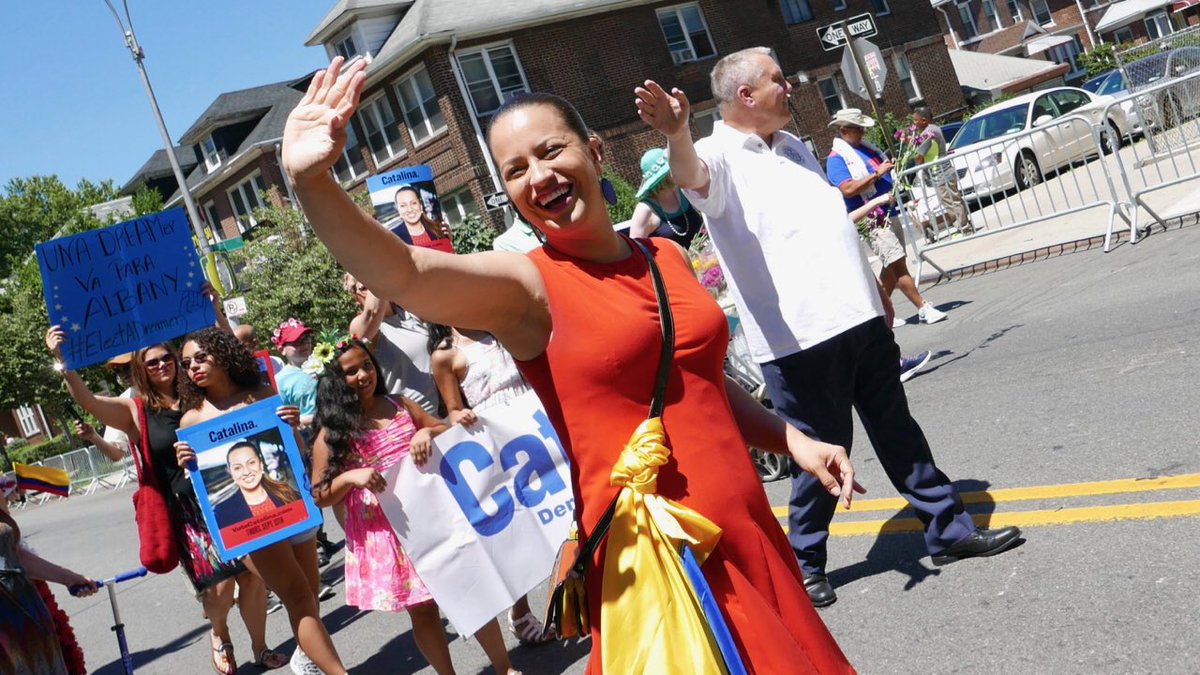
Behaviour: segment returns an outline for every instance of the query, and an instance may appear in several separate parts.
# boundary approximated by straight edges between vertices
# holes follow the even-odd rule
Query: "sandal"
[[[263,670],[273,670],[281,667],[289,663],[289,659],[280,653],[270,648],[264,648],[258,655],[258,659],[252,664]]]
[[[541,622],[531,613],[525,615],[514,620],[511,610],[508,614],[508,627],[510,631],[522,645],[533,646],[546,644],[554,640],[555,636],[549,631],[545,629]]]
[[[216,647],[212,647],[212,666],[214,671],[219,675],[235,675],[237,668],[237,663],[234,654],[233,646],[231,642],[222,642]],[[210,630],[210,639],[214,640],[218,639]]]

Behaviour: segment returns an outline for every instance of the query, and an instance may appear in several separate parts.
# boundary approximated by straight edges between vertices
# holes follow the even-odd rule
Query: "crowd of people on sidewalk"
[[[279,417],[294,429],[317,506],[331,511],[344,531],[344,600],[351,608],[409,613],[417,649],[439,674],[454,672],[438,606],[381,510],[384,473],[407,457],[422,466],[437,435],[533,391],[570,459],[576,526],[586,554],[578,567],[589,600],[583,610],[592,643],[588,672],[848,673],[853,668],[815,610],[838,599],[826,571],[829,526],[838,502],[849,508],[859,486],[851,463],[852,409],[857,410],[884,471],[925,525],[925,545],[935,565],[997,554],[1021,543],[1019,529],[978,529],[910,412],[902,383],[930,361],[930,352],[901,358],[890,294],[898,287],[927,325],[947,317],[920,295],[907,268],[904,235],[896,222],[890,159],[863,137],[876,122],[856,109],[841,110],[831,119],[839,137],[824,165],[790,132],[789,84],[766,47],[726,55],[712,68],[711,85],[722,115],[708,138],[692,139],[687,95],[649,80],[635,89],[637,114],[665,143],[645,153],[629,237],[615,231],[606,207],[614,192],[602,176],[603,146],[570,103],[552,94],[518,94],[491,116],[486,141],[518,221],[489,252],[462,255],[447,251],[444,229],[417,216],[419,198],[396,192],[411,244],[363,213],[331,176],[364,83],[366,63],[335,60],[317,75],[286,123],[282,165],[317,236],[346,271],[342,284],[360,309],[327,354],[314,355],[314,331],[298,316],[270,328],[268,363],[255,357],[264,346],[253,327],[219,324],[109,361],[127,390],[118,396],[97,395],[70,369],[62,372],[72,399],[108,428],[102,436],[84,424],[78,430],[110,458],[141,451],[170,514],[171,533],[182,552],[180,566],[210,625],[211,668],[232,674],[238,667],[227,619],[235,601],[250,638],[253,663],[267,670],[289,665],[294,673],[348,672],[319,612],[330,592],[319,570],[337,550],[316,528],[226,563],[217,554],[187,474],[196,454],[175,432],[277,395]],[[649,596],[632,566],[665,518],[684,530],[711,603],[692,662],[676,663],[679,637],[658,612],[682,598]],[[752,357],[762,370],[773,413],[724,374],[730,323],[694,273],[687,248],[702,231],[711,239]],[[786,534],[779,529],[746,446],[788,457],[792,482]],[[19,569],[71,585],[92,586],[84,577],[15,558],[16,524],[0,513],[0,582]],[[558,638],[521,597],[507,613],[507,629],[522,644],[542,645]],[[269,594],[285,609],[298,647],[287,657],[265,643]],[[474,634],[497,673],[515,673],[497,619]],[[933,131],[921,154],[929,160],[945,150],[927,109],[914,116]],[[855,223],[882,209],[864,238],[883,269],[874,276]],[[45,343],[60,361],[65,332],[52,325]],[[237,462],[263,463],[252,445]],[[249,513],[271,490],[238,504]]]

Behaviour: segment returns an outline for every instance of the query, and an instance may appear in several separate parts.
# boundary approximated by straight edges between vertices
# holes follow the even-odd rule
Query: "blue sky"
[[[0,57],[7,67],[9,105],[0,107],[0,191],[11,177],[56,174],[71,187],[82,177],[97,181],[112,177],[120,188],[155,150],[163,147],[132,59],[104,0],[73,0],[69,2],[0,2],[0,25],[4,26]],[[333,5],[335,0],[206,0],[198,2],[127,0],[137,34],[146,54],[145,65],[174,143],[220,93],[298,77],[325,64],[323,48],[303,46],[304,39]],[[123,15],[120,0],[113,3]]]

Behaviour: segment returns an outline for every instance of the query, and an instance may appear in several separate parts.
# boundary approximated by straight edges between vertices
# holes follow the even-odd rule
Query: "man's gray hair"
[[[738,88],[745,84],[750,84],[763,74],[763,67],[753,57],[757,55],[771,55],[771,50],[766,47],[750,47],[728,55],[719,60],[712,71],[710,82],[712,93],[720,105],[725,105],[736,100]]]
[[[919,106],[913,109],[913,115],[925,119],[932,121],[933,118],[932,113],[930,108],[926,106]]]

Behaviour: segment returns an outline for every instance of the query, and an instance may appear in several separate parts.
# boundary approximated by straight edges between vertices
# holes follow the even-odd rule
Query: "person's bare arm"
[[[668,93],[656,82],[647,79],[641,87],[636,88],[638,114],[644,122],[664,135],[667,140],[667,150],[672,178],[678,187],[692,191],[703,197],[707,196],[710,181],[709,168],[696,152],[689,126],[690,106],[686,94],[677,88]]]
[[[856,222],[868,216],[875,208],[888,205],[894,201],[894,197],[890,192],[876,197],[866,202],[862,206],[849,213],[849,217],[852,222]]]
[[[361,311],[352,320],[349,327],[349,332],[365,342],[369,342],[374,340],[385,317],[386,311],[386,306],[383,300],[368,290],[365,295]]]
[[[74,421],[73,426],[77,435],[85,441],[94,445],[99,452],[112,461],[117,462],[121,460],[125,455],[125,449],[121,448],[107,440],[95,430],[95,428],[85,422]]]
[[[136,410],[134,400],[125,398],[98,396],[91,391],[76,372],[67,370],[64,365],[63,375],[68,391],[74,401],[106,426],[112,426],[124,432],[131,438],[140,436],[136,424]],[[65,332],[57,325],[48,329],[45,340],[48,348],[59,362],[63,363],[61,348],[66,338]]]
[[[657,230],[661,222],[659,218],[652,208],[644,202],[638,202],[631,217],[630,236],[634,238],[644,238],[648,237]]]
[[[365,62],[358,61],[342,72],[342,58],[335,58],[327,71],[317,72],[305,96],[289,116],[283,136],[283,167],[315,233],[344,268],[383,299],[394,301],[428,321],[490,331],[519,359],[531,359],[544,351],[550,332],[548,305],[540,275],[527,256],[495,251],[463,255],[448,254],[430,249],[410,247],[358,208],[329,172],[346,142],[346,125],[356,109],[365,80]]]
[[[69,588],[77,588],[79,597],[90,595],[96,591],[95,582],[75,572],[44,559],[22,546],[19,550],[20,562],[28,577],[60,584]]]
[[[877,166],[873,173],[858,179],[850,179],[843,182],[837,186],[844,196],[851,197],[859,195],[872,185],[880,178],[893,168],[893,163],[890,161],[884,161]]]
[[[466,407],[462,397],[459,378],[455,366],[457,353],[451,349],[438,349],[431,357],[431,370],[442,401],[445,405],[448,413],[458,411]]]

